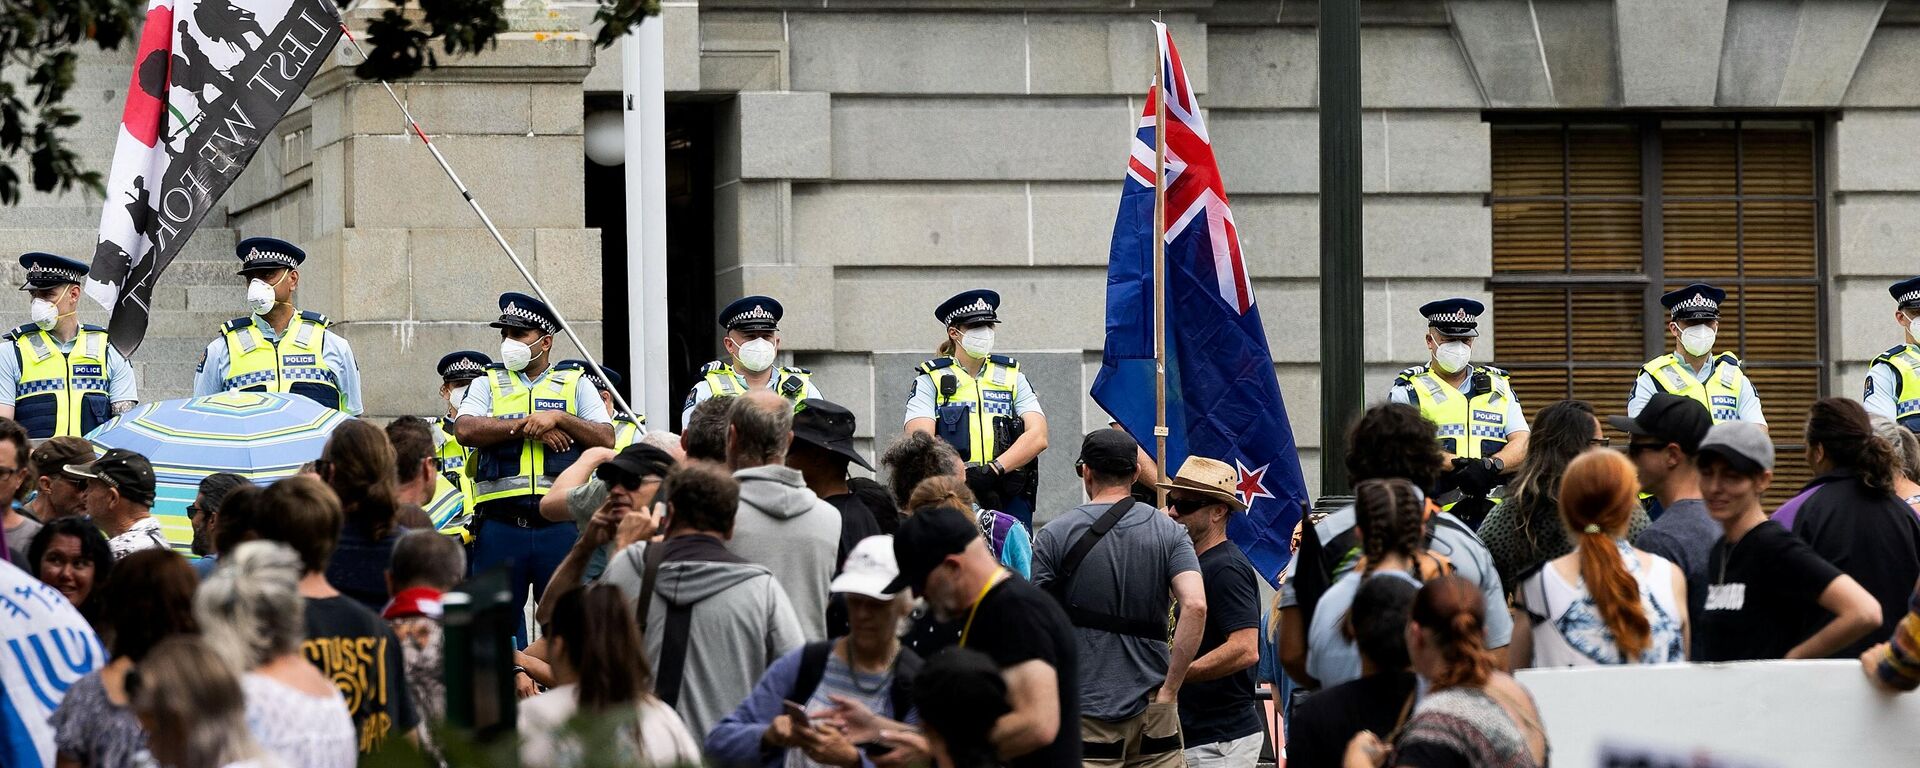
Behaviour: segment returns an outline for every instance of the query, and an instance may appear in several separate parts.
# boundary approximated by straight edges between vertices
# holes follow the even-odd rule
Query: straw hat
[[[1156,487],[1170,492],[1179,491],[1209,498],[1225,503],[1234,511],[1245,511],[1248,505],[1242,501],[1237,491],[1238,473],[1234,468],[1218,460],[1191,455],[1183,464],[1170,482],[1159,482]]]

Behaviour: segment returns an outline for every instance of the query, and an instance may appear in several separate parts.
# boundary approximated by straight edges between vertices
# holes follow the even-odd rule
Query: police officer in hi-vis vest
[[[601,369],[608,378],[604,379],[596,375],[584,360],[570,359],[557,363],[556,368],[564,370],[579,370],[586,379],[594,384],[605,409],[611,415],[615,434],[614,450],[619,451],[638,441],[645,432],[646,419],[644,415],[619,411],[612,394],[613,389],[623,387],[623,377],[617,369],[602,365]]]
[[[1663,355],[1644,364],[1635,381],[1626,412],[1628,418],[1636,417],[1655,392],[1665,392],[1696,400],[1706,407],[1715,423],[1737,420],[1766,425],[1760,400],[1734,352],[1713,353],[1720,317],[1720,308],[1726,297],[1725,291],[1706,284],[1696,283],[1663,295],[1660,303],[1671,313],[1667,328],[1678,344],[1675,352]]]
[[[701,368],[702,379],[691,390],[683,405],[681,424],[685,424],[698,404],[710,398],[739,396],[754,388],[769,389],[796,404],[805,399],[823,397],[807,369],[789,366],[775,367],[781,344],[778,323],[785,311],[779,302],[767,296],[748,296],[732,302],[719,313],[718,323],[727,330],[722,342],[729,359],[710,362]]]
[[[345,340],[329,330],[330,321],[318,312],[298,311],[291,301],[299,281],[298,268],[307,256],[303,250],[283,240],[257,236],[238,242],[235,255],[243,262],[239,274],[247,283],[246,299],[252,314],[223,324],[218,338],[210,342],[196,371],[194,395],[202,396],[230,390],[280,392],[305,396],[322,405],[353,415],[362,413],[360,383],[353,351]]]
[[[1477,319],[1486,309],[1481,302],[1465,298],[1450,298],[1424,304],[1419,310],[1430,325],[1424,340],[1430,352],[1430,363],[1411,367],[1398,373],[1389,392],[1389,401],[1416,406],[1437,428],[1437,436],[1452,468],[1436,490],[1443,504],[1451,504],[1465,497],[1482,501],[1525,456],[1530,432],[1521,407],[1510,386],[1506,370],[1472,363],[1473,345],[1478,335]],[[1456,511],[1476,523],[1484,509]]]
[[[476,532],[472,561],[475,574],[502,563],[510,563],[509,581],[513,589],[513,605],[524,605],[530,588],[543,589],[579,534],[571,519],[555,521],[544,518],[537,507],[556,477],[573,464],[587,447],[612,447],[614,431],[596,390],[577,370],[556,370],[550,363],[554,338],[562,329],[554,313],[545,303],[525,294],[510,292],[499,296],[500,317],[490,325],[501,330],[500,360],[485,369],[485,375],[473,381],[456,415],[455,430],[459,442],[472,450],[469,471],[474,483]]]
[[[1005,512],[1031,528],[1037,491],[1038,457],[1048,446],[1046,419],[1032,387],[1013,358],[993,353],[1000,295],[991,290],[972,290],[955,295],[937,307],[933,316],[946,326],[946,335],[938,350],[940,357],[919,364],[905,412],[905,429],[931,433],[952,445],[967,464],[967,481],[981,507]]]
[[[1864,390],[1863,404],[1867,412],[1891,417],[1911,431],[1920,432],[1920,328],[1914,324],[1920,320],[1920,277],[1914,277],[1891,285],[1889,292],[1898,305],[1893,316],[1902,331],[1902,343],[1889,349],[1876,358],[1870,367]]]
[[[472,452],[457,440],[454,428],[457,412],[474,380],[485,375],[485,368],[493,362],[489,357],[479,351],[458,351],[443,356],[435,367],[441,379],[440,395],[447,408],[434,421],[433,439],[440,470],[433,497],[424,508],[430,519],[437,521],[444,519],[451,521],[440,527],[441,532],[456,536],[466,543],[472,540],[472,514],[475,504],[472,476],[467,471]]]
[[[34,440],[63,436],[83,436],[115,415],[127,411],[137,400],[135,376],[129,363],[110,343],[105,328],[78,323],[77,306],[88,267],[77,261],[49,253],[33,252],[20,256],[20,264],[26,268],[26,281],[20,288],[31,296],[31,322],[6,333],[13,355],[0,354],[0,417],[15,419]]]

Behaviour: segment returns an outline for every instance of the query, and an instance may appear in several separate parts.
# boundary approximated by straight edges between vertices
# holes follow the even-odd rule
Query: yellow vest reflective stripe
[[[935,433],[954,447],[969,464],[984,464],[992,461],[1015,441],[1023,425],[1014,410],[1017,397],[1018,363],[1011,358],[993,354],[984,365],[979,377],[973,376],[950,358],[940,358],[922,363],[917,369],[932,380],[935,397]],[[945,390],[949,376],[953,383],[951,394]]]
[[[619,417],[614,420],[615,439],[614,450],[618,451],[622,450],[638,441],[645,431],[644,427],[645,419],[643,415],[636,417]]]
[[[578,459],[583,450],[579,446],[564,452],[549,451],[541,440],[527,439],[502,443],[474,450],[472,474],[477,505],[500,499],[544,495],[556,476]],[[487,380],[492,396],[490,415],[495,418],[522,419],[537,411],[558,410],[577,416],[580,410],[575,387],[583,372],[576,370],[551,370],[531,388],[521,384],[520,376],[496,364],[488,368]]]
[[[1436,432],[1444,451],[1459,457],[1474,459],[1492,457],[1507,445],[1507,414],[1512,395],[1504,374],[1478,367],[1470,376],[1485,376],[1490,386],[1469,398],[1434,372],[1421,366],[1417,373],[1402,376],[1410,383],[1420,413],[1436,425]]]
[[[470,450],[455,439],[450,419],[437,419],[436,454],[440,462],[440,472],[436,481],[434,495],[425,508],[436,529],[445,534],[457,536],[463,541],[471,541],[472,535],[468,527],[475,502],[474,482],[469,472]]]
[[[1903,420],[1920,417],[1920,347],[1910,344],[1892,349],[1876,358],[1874,363],[1887,363],[1897,375],[1897,388],[1893,395],[1896,405],[1896,420]]]
[[[1642,368],[1653,380],[1659,391],[1693,399],[1707,407],[1715,423],[1737,420],[1739,416],[1738,402],[1747,381],[1735,354],[1724,352],[1714,357],[1715,370],[1706,382],[1699,381],[1690,367],[1673,352],[1647,362]]]
[[[284,333],[276,341],[269,341],[250,317],[228,322],[222,330],[228,351],[227,369],[222,373],[223,385],[228,390],[279,392],[303,395],[329,408],[342,409],[346,406],[336,375],[324,362],[324,341],[329,323],[323,315],[311,312],[297,312]]]
[[[62,352],[59,343],[48,333],[32,325],[13,331],[13,342],[20,365],[14,404],[15,418],[33,440],[61,436],[82,436],[111,418],[110,385],[108,374],[108,333],[96,327],[84,326],[78,331],[71,352]]]

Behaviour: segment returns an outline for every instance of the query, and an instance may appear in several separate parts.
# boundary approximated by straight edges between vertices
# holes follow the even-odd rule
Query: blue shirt
[[[359,415],[363,410],[357,366],[351,347],[346,340],[330,330],[324,330],[322,364],[334,373],[345,405],[341,410],[349,415]],[[225,376],[230,360],[225,334],[221,333],[210,342],[196,371],[194,396],[203,396],[226,391]],[[256,315],[251,318],[254,325],[269,343],[277,343],[278,335],[264,317]]]
[[[134,372],[129,363],[110,343],[107,347],[107,371],[109,382],[109,401],[115,403],[137,401],[136,382]],[[15,405],[21,369],[21,363],[16,346],[13,354],[0,354],[0,405]],[[62,353],[70,353],[78,339],[77,332],[74,338],[63,341],[53,338]]]
[[[1741,388],[1736,406],[1738,420],[1759,424],[1766,424],[1760,401],[1750,379]],[[1630,418],[1636,417],[1653,395],[1660,391],[1650,374],[1643,370],[1637,376],[1627,406],[1626,415]],[[1709,357],[1704,367],[1690,371],[1697,381],[1706,382],[1713,376],[1718,364],[1717,358]],[[1685,365],[1684,357],[1676,353],[1676,357]]]
[[[577,416],[589,422],[611,424],[611,419],[599,394],[598,390],[586,376],[582,375],[575,381],[574,396],[578,409]],[[456,418],[468,416],[491,417],[492,389],[485,376],[474,380],[467,390],[466,396],[457,412]],[[529,379],[523,372],[514,373],[522,386],[531,389],[543,382],[554,372],[550,366],[537,377]]]
[[[1900,377],[1890,363],[1878,362],[1870,366],[1861,403],[1868,413],[1881,415],[1897,420],[1900,416],[1897,405]]]

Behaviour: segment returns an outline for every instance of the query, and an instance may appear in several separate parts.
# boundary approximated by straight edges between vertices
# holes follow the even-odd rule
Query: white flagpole
[[[657,15],[643,18],[623,42],[622,59],[625,199],[628,296],[629,364],[637,398],[656,420],[670,416],[665,188],[664,18]],[[662,430],[671,420],[654,422]]]
[[[1153,233],[1153,285],[1156,419],[1154,433],[1156,447],[1155,460],[1159,465],[1158,475],[1164,480],[1177,469],[1169,466],[1166,450],[1169,431],[1167,424],[1165,305],[1165,262],[1166,196],[1165,171],[1167,97],[1165,80],[1166,54],[1161,50],[1156,56],[1154,83],[1156,109],[1155,128],[1155,189]],[[1156,49],[1164,43],[1163,32],[1156,26]],[[1159,493],[1159,505],[1165,507],[1166,493],[1163,488]]]

